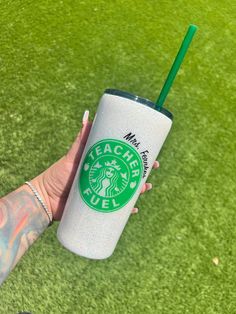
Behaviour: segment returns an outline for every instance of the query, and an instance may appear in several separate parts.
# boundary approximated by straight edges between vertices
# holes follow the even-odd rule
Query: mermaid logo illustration
[[[110,161],[105,162],[105,166],[103,167],[98,163],[96,163],[96,164],[91,171],[91,175],[95,175],[96,169],[99,169],[99,173],[96,179],[92,179],[92,184],[91,184],[94,191],[99,195],[105,197],[113,197],[118,194],[122,192],[126,186],[128,181],[127,178],[127,172],[123,173],[120,172],[121,168],[118,164],[117,160],[113,159],[110,163]]]
[[[79,177],[78,184],[80,194],[82,198],[88,206],[98,211],[109,212],[114,211],[124,206],[130,199],[136,191],[142,177],[143,167],[141,157],[133,147],[122,141],[110,139],[106,139],[98,142],[89,149],[83,162]]]

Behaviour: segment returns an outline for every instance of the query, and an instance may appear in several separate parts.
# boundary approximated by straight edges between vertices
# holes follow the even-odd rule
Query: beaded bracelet
[[[30,182],[26,181],[25,184],[28,185],[43,208],[48,216],[49,220],[49,225],[51,225],[53,221],[53,217],[52,213],[47,207],[43,201],[39,194],[32,184]]]

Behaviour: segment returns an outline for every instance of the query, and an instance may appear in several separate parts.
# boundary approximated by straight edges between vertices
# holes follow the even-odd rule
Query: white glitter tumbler
[[[172,114],[163,108],[159,111],[154,108],[155,104],[148,100],[119,90],[108,89],[101,98],[85,148],[73,183],[57,233],[57,237],[63,246],[76,254],[93,259],[104,259],[111,256],[126,224],[134,206],[140,194],[142,187],[146,180],[169,132],[172,124]]]

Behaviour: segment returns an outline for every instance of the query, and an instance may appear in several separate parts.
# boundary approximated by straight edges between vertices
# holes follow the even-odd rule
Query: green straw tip
[[[189,32],[190,30],[195,33],[197,31],[198,27],[197,25],[191,24],[189,26]]]
[[[199,28],[198,27],[198,26],[194,24],[190,24],[189,27]]]

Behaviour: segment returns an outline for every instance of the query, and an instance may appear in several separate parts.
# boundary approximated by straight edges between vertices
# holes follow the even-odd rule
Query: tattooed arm
[[[27,185],[25,185],[0,200],[0,285],[15,266],[21,257],[29,247],[47,227],[49,220],[47,215],[34,195]]]

